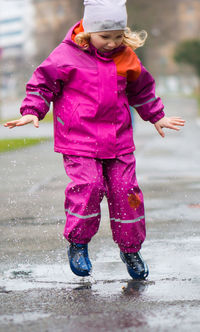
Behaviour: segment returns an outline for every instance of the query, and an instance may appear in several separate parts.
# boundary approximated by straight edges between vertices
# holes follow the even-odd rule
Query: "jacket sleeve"
[[[153,124],[165,116],[164,110],[164,106],[161,99],[155,95],[155,80],[138,59],[139,72],[135,80],[135,76],[129,72],[128,77],[127,88],[126,90],[128,98],[129,104],[136,109],[142,119],[146,121],[150,121]],[[131,80],[132,76],[134,79]]]
[[[49,109],[51,101],[53,101],[56,96],[61,92],[62,86],[62,75],[58,65],[59,54],[61,53],[63,45],[59,45],[49,56],[41,65],[39,65],[28,82],[26,86],[26,96],[23,101],[20,110],[21,115],[31,114],[36,115],[40,120],[44,118]]]

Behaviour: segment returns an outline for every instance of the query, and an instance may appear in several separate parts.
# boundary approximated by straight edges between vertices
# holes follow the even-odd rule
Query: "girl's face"
[[[109,52],[118,47],[122,44],[123,39],[124,35],[124,31],[122,30],[118,30],[116,31],[107,31],[91,33],[90,41],[95,48],[101,52]]]

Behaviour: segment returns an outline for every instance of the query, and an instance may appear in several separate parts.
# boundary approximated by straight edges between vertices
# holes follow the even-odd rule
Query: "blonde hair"
[[[139,31],[131,31],[131,29],[127,27],[125,31],[124,32],[124,37],[122,43],[122,45],[128,46],[135,50],[138,48],[143,46],[146,40],[148,35],[146,31],[144,30],[137,32]],[[75,42],[81,47],[86,50],[89,46],[90,39],[91,33],[82,32],[78,34],[77,34],[75,38]]]

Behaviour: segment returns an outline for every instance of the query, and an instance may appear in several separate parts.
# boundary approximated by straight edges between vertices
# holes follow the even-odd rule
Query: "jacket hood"
[[[82,20],[78,21],[75,25],[70,28],[65,37],[63,41],[64,42],[71,43],[77,46],[78,46],[75,42],[75,37],[78,33],[83,32],[84,32],[84,29],[82,24]]]

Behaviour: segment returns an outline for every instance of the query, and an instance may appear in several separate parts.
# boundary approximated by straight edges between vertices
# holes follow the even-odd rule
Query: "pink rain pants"
[[[110,220],[113,238],[123,252],[129,253],[139,251],[145,238],[145,224],[143,196],[136,179],[135,168],[135,159],[133,154],[127,154],[113,159],[98,159],[87,157],[63,155],[64,161],[64,166],[67,174],[72,180],[66,188],[66,192],[65,209],[67,218],[64,233],[65,238],[70,242],[84,244],[88,243],[98,230],[100,221],[100,204],[105,194],[107,198],[110,216]]]

